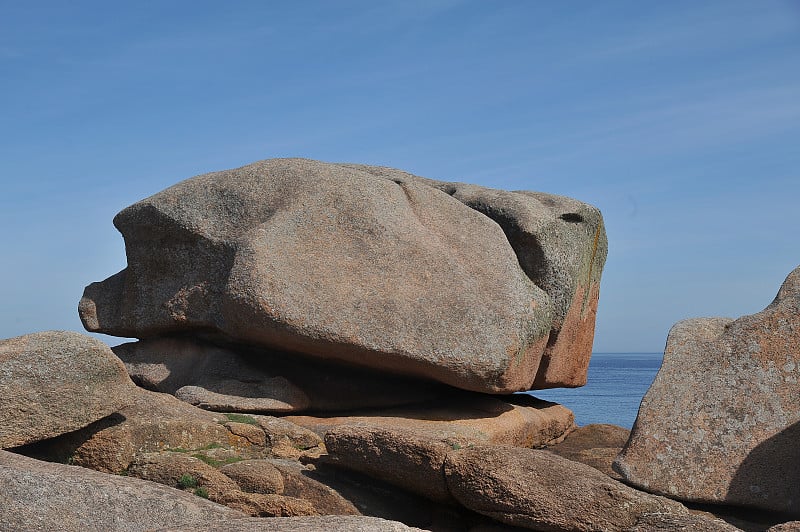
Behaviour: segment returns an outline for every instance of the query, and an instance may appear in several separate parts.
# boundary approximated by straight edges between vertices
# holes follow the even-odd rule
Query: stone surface
[[[250,493],[273,494],[282,494],[284,491],[284,485],[283,476],[279,470],[267,460],[246,460],[240,462],[229,464],[221,467],[220,471],[227,476],[236,482],[241,490]]]
[[[391,409],[354,412],[350,415],[333,417],[287,416],[285,420],[309,428],[321,436],[338,427],[358,427],[403,432],[416,432],[435,439],[453,441],[465,445],[469,443],[485,443],[504,444],[526,447],[540,446],[562,435],[573,426],[574,417],[571,411],[561,405],[539,400],[523,394],[500,398],[475,394],[457,393],[445,399],[432,403],[409,407],[400,407]]]
[[[270,463],[283,475],[284,495],[298,498],[309,502],[319,515],[356,515],[360,514],[359,510],[348,500],[341,495],[338,491],[322,482],[313,473],[313,469],[291,460],[270,460]]]
[[[113,221],[125,239],[129,267],[105,281],[87,286],[78,309],[86,329],[139,339],[196,330],[222,338],[428,379],[479,392],[505,393],[537,387],[583,385],[592,341],[599,278],[607,250],[600,211],[576,201],[539,193],[506,193],[430,181],[403,174],[381,175],[389,170],[290,159],[262,161],[237,169],[191,178],[123,210]]]
[[[449,452],[443,469],[449,491],[459,503],[472,510],[504,523],[535,530],[572,531],[674,530],[676,522],[686,530],[736,530],[723,522],[690,514],[687,509],[675,501],[637,491],[618,482],[591,467],[561,458],[545,451],[497,446],[476,445],[471,448]]]
[[[592,345],[599,292],[600,278],[607,254],[607,241],[602,218],[598,209],[568,197],[529,191],[512,192],[459,183],[437,181],[418,177],[396,169],[361,165],[343,165],[396,181],[421,183],[439,189],[493,220],[500,225],[517,256],[521,267],[535,284],[545,290],[550,298],[554,315],[549,339],[539,366],[533,388],[538,389],[565,386],[581,386],[585,384]]]
[[[185,401],[206,409],[225,412],[268,413],[300,412],[311,409],[319,411],[344,410],[355,408],[394,406],[436,398],[444,393],[444,387],[427,381],[399,377],[362,369],[340,367],[311,359],[298,360],[296,356],[244,347],[226,348],[190,337],[167,337],[122,344],[112,349],[122,359],[134,381],[148,389],[173,394]]]
[[[357,516],[320,516],[318,517],[288,517],[276,519],[261,519],[253,518],[219,522],[219,529],[228,532],[328,532],[332,531],[343,532],[425,532],[420,529],[407,526],[401,523],[373,517]],[[155,532],[196,532],[196,529],[188,527],[169,527],[159,529]]]
[[[209,499],[216,502],[224,502],[228,493],[240,491],[239,487],[235,481],[231,479],[214,467],[197,458],[184,453],[176,452],[160,452],[158,453],[144,453],[137,456],[128,468],[129,476],[160,483],[175,488],[185,488],[193,491],[197,488],[203,488],[207,490]],[[187,486],[181,486],[181,481],[187,475],[192,476],[195,485]]]
[[[629,430],[615,425],[605,424],[590,424],[578,428],[567,435],[564,441],[552,446],[548,446],[546,450],[562,457],[588,465],[616,479],[621,479],[620,475],[612,469],[612,463],[627,441],[630,434]]]
[[[357,426],[342,426],[331,430],[326,435],[325,442],[331,456],[327,463],[353,470],[400,487],[434,501],[448,503],[452,502],[442,471],[443,466],[447,453],[461,445],[455,440],[443,441],[428,437],[422,433],[405,430],[396,430]]]
[[[31,334],[0,341],[0,444],[0,448],[10,448],[49,438],[82,428],[132,403],[135,389],[122,364],[105,344],[88,336],[66,331],[49,331]]]
[[[627,482],[650,491],[685,500],[740,505],[775,511],[800,512],[800,409],[800,271],[799,267],[789,275],[774,301],[762,312],[737,319],[711,318],[686,320],[675,325],[669,333],[662,367],[643,400],[629,441],[614,465]]]
[[[23,454],[61,461],[69,460],[73,464],[109,473],[119,473],[126,470],[137,454],[172,449],[194,450],[218,445],[235,448],[243,453],[250,444],[247,440],[231,434],[222,423],[228,420],[222,415],[205,411],[185,403],[167,394],[135,389],[133,404],[85,428],[22,450]]]
[[[208,530],[211,523],[232,522],[245,515],[196,496],[157,484],[137,479],[105,474],[78,467],[44,462],[0,450],[0,528],[14,532],[38,531],[81,532],[100,530],[112,532],[137,532],[165,527],[184,527],[188,530]]]

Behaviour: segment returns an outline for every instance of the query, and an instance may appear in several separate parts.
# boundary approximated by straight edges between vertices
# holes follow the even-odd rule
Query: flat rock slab
[[[132,403],[135,389],[122,363],[104,343],[82,334],[63,331],[51,331],[31,334],[0,341],[0,448],[10,448],[53,437],[82,428]]]
[[[223,520],[243,518],[244,514],[226,508],[199,497],[157,484],[137,479],[106,474],[75,466],[43,462],[0,450],[0,521],[4,530],[78,532],[94,531],[123,532],[137,532],[166,527],[183,527],[194,530],[207,530],[211,523],[219,523]]]
[[[112,349],[121,358],[134,381],[145,388],[172,394],[182,400],[205,409],[224,412],[263,413],[277,413],[302,412],[307,410],[332,411],[393,406],[424,401],[443,395],[448,387],[429,381],[424,381],[358,368],[344,368],[312,359],[298,360],[297,355],[240,347],[223,347],[187,337],[166,337],[122,344]]]
[[[799,267],[788,276],[774,301],[762,312],[737,319],[715,318],[693,319],[677,323],[670,332],[661,369],[643,400],[630,439],[614,465],[626,481],[650,491],[685,500],[748,506],[774,511],[800,513],[800,462],[797,443],[800,438],[800,271]]]
[[[127,337],[146,338],[200,330],[217,338],[278,349],[398,374],[436,380],[458,388],[487,393],[507,393],[541,387],[584,385],[591,348],[599,284],[607,246],[602,217],[597,209],[575,200],[546,194],[506,192],[424,179],[397,170],[296,159],[275,159],[189,179],[122,210],[113,221],[125,238],[128,267],[105,281],[88,286],[78,308],[86,330]]]
[[[285,416],[285,420],[307,428],[322,436],[334,429],[341,427],[359,427],[420,433],[435,439],[466,445],[470,443],[489,443],[528,447],[539,446],[556,439],[574,426],[574,414],[562,405],[536,399],[526,395],[518,395],[500,398],[473,394],[456,394],[445,400],[408,407],[354,412],[346,416]]]

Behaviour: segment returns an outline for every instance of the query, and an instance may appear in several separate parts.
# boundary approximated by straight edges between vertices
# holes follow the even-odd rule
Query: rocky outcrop
[[[537,530],[560,531],[631,531],[687,529],[696,530],[733,531],[737,529],[721,521],[700,516],[691,515],[685,507],[671,500],[637,491],[609,478],[593,468],[561,458],[545,451],[507,447],[477,445],[470,448],[452,452],[447,455],[443,469],[449,491],[456,500],[465,507],[507,524]]]
[[[583,385],[590,355],[599,280],[607,249],[601,216],[596,209],[576,201],[540,193],[511,193],[428,180],[387,169],[287,159],[262,161],[238,169],[203,175],[180,183],[120,212],[114,222],[125,238],[129,267],[113,277],[87,287],[78,309],[87,330],[129,337],[148,338],[195,330],[217,339],[279,349],[396,374],[420,377],[479,392],[505,393],[537,387]]]
[[[185,337],[167,337],[128,343],[113,347],[114,352],[121,358],[134,381],[145,388],[172,394],[185,401],[206,409],[224,412],[272,413],[302,412],[307,410],[324,411],[387,407],[430,400],[446,393],[445,387],[428,381],[400,377],[364,369],[338,366],[282,353],[244,347],[226,348]]]
[[[578,428],[567,435],[563,441],[551,446],[548,446],[546,450],[564,458],[588,465],[616,479],[621,479],[620,475],[612,470],[612,463],[629,438],[630,431],[622,427],[609,424],[590,424]]]
[[[44,462],[0,450],[0,520],[3,530],[80,532],[99,530],[114,532],[136,532],[166,527],[186,527],[194,530],[205,529],[212,523],[231,522],[245,515],[199,497],[157,484],[137,479],[105,474],[78,467]]]
[[[526,447],[541,446],[564,435],[574,424],[574,415],[570,410],[558,404],[540,400],[523,394],[507,397],[491,397],[477,394],[455,393],[446,399],[414,406],[389,409],[354,412],[339,416],[287,416],[282,419],[307,428],[323,436],[338,428],[357,427],[395,432],[410,432],[422,434],[428,437],[465,445],[471,443],[491,443]]]
[[[88,336],[66,331],[51,331],[27,335],[0,341],[0,448],[11,448],[45,439],[82,428],[132,403],[135,389],[122,364],[105,344]]]
[[[797,458],[797,441],[800,434],[800,281],[799,267],[789,275],[774,301],[762,312],[737,319],[709,318],[681,321],[673,327],[668,338],[662,367],[643,400],[630,439],[614,465],[626,481],[650,491],[685,500],[731,504],[795,513],[800,512],[800,462]]]
[[[288,517],[272,519],[260,519],[254,518],[231,521],[220,521],[216,523],[220,529],[229,532],[328,532],[332,531],[343,532],[425,532],[418,528],[409,527],[401,523],[373,517],[357,516],[320,516],[318,517]],[[189,527],[170,527],[158,529],[154,532],[196,532],[196,529]]]

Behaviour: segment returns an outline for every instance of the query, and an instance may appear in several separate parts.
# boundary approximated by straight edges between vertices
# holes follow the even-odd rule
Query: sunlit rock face
[[[761,312],[734,320],[726,318],[705,318],[680,321],[670,331],[661,370],[643,400],[630,439],[614,464],[627,482],[650,491],[685,500],[742,505],[794,513],[800,512],[800,463],[797,444],[800,428],[800,268],[796,268],[787,278],[774,301]]]
[[[608,246],[599,210],[572,199],[540,193],[499,191],[470,185],[434,181],[388,168],[325,163],[300,159],[276,159],[191,178],[123,210],[113,221],[125,239],[129,267],[106,280],[87,287],[78,309],[86,329],[126,337],[149,338],[181,332],[196,333],[214,341],[264,347],[441,382],[464,389],[492,393],[584,384],[591,350],[600,277]]]

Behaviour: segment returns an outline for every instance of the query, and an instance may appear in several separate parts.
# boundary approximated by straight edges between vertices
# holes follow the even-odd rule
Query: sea
[[[662,362],[662,353],[593,353],[590,361],[587,384],[583,387],[570,389],[564,388],[531,391],[527,393],[538,398],[559,403],[574,411],[576,423],[581,426],[594,423],[610,423],[630,429],[635,421],[641,400],[656,376]]]

